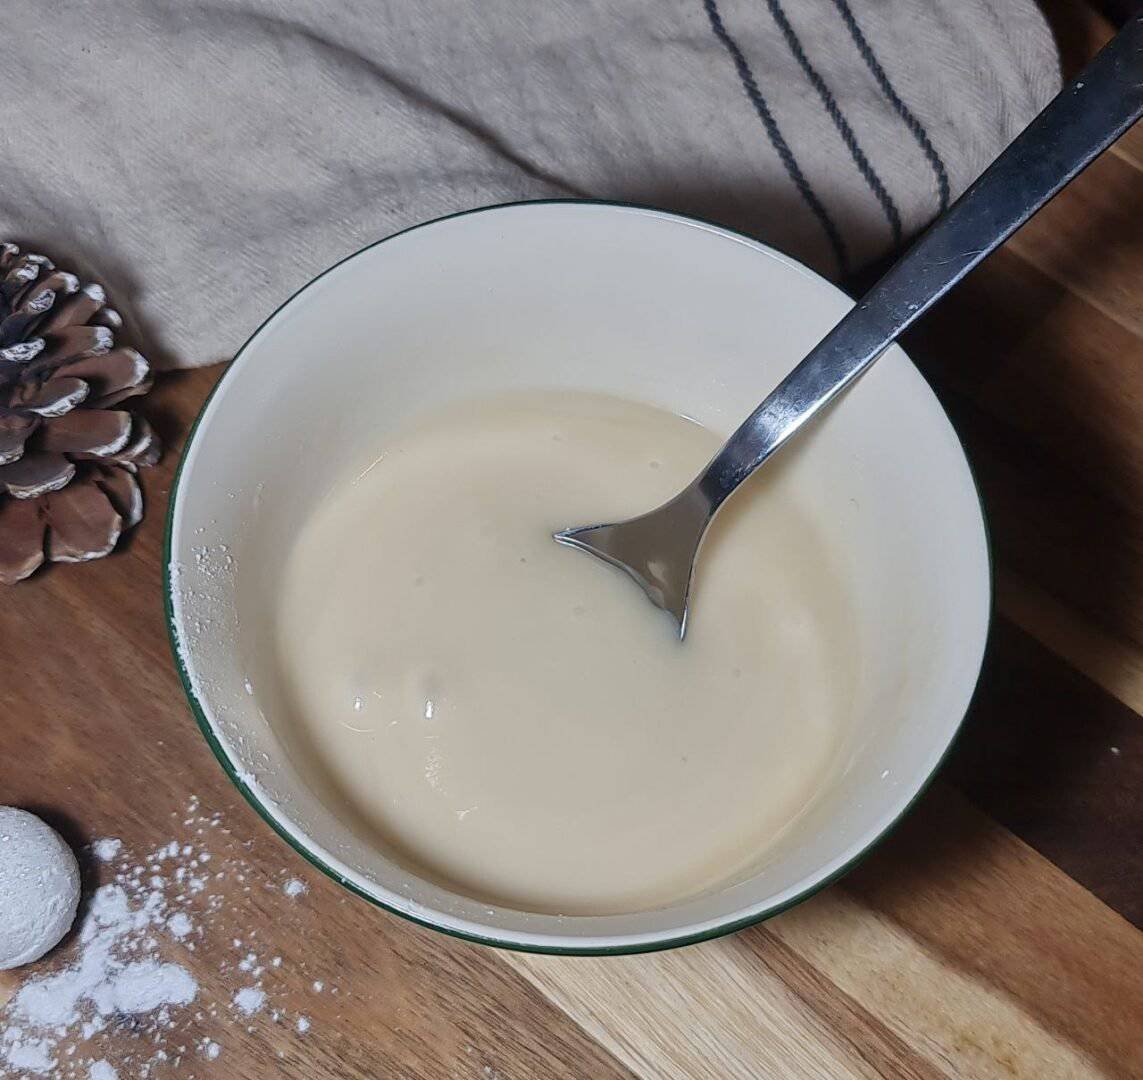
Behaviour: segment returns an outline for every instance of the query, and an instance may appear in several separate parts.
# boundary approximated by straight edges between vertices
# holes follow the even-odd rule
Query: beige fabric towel
[[[1031,0],[459,0],[42,0],[5,5],[0,46],[7,87],[0,99],[0,236],[55,256],[103,281],[136,317],[141,344],[158,360],[187,367],[229,357],[267,314],[318,271],[364,244],[417,221],[483,204],[549,196],[587,196],[657,204],[729,224],[790,252],[840,280],[923,225],[1009,141],[1059,86],[1058,61],[1049,31]]]

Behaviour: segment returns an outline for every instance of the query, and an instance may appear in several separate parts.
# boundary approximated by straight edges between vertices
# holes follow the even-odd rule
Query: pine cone
[[[118,313],[107,307],[103,288],[92,283],[81,287],[76,276],[59,271],[45,256],[21,253],[14,244],[0,244],[0,582],[9,584],[28,576],[45,561],[76,562],[102,557],[113,549],[123,531],[140,521],[144,509],[136,469],[157,462],[161,444],[143,416],[113,407],[128,397],[147,393],[152,383],[148,362],[135,350],[114,346],[114,330],[122,326]]]

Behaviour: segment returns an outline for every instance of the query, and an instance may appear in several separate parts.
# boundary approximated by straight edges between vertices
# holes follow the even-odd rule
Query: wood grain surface
[[[82,848],[96,837],[121,837],[127,861],[187,835],[228,872],[217,885],[223,900],[194,947],[165,938],[160,948],[199,980],[199,1005],[177,1029],[146,1036],[125,1016],[74,1049],[77,1059],[102,1058],[129,1077],[160,1048],[149,1075],[215,1077],[808,1077],[1143,1077],[1143,407],[1143,132],[1134,130],[972,278],[907,341],[959,427],[984,491],[997,559],[997,618],[983,681],[963,736],[942,777],[895,834],[844,881],[782,916],[729,938],[670,952],[631,958],[573,959],[497,952],[433,934],[347,896],[277,840],[226,780],[191,720],[170,661],[160,597],[162,519],[178,446],[219,369],[165,376],[147,404],[173,448],[147,480],[149,516],[123,551],[97,564],[53,568],[0,596],[0,802],[28,807],[55,823],[82,852],[87,892],[115,871]],[[262,977],[272,1006],[240,1019],[229,1005],[244,976],[236,958],[256,941],[258,954],[282,959]],[[1101,19],[1069,6],[1066,62],[1080,62],[1108,32]],[[78,946],[74,939],[33,970],[0,974],[0,1012],[25,979],[66,966]],[[299,896],[282,888],[284,875],[306,886]]]

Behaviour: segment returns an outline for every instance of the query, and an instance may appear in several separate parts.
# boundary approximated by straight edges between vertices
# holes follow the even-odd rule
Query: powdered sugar
[[[148,1077],[155,1068],[179,1072],[183,1058],[213,1061],[226,1053],[224,1034],[235,1020],[244,1024],[262,1012],[303,1032],[310,1022],[271,1005],[271,995],[284,989],[263,979],[281,980],[286,974],[281,957],[258,952],[258,928],[239,928],[234,897],[256,888],[289,890],[294,881],[303,893],[306,885],[294,878],[282,884],[258,880],[256,868],[244,856],[249,846],[231,837],[218,814],[203,816],[193,797],[181,822],[189,836],[167,840],[136,862],[115,837],[98,840],[89,849],[103,877],[114,875],[90,894],[73,944],[64,946],[50,963],[32,970],[0,1014],[0,1074],[47,1075],[75,1080],[115,1080],[131,1076]],[[233,950],[237,957],[221,963],[210,988],[200,985],[201,962],[191,964],[199,945]]]
[[[165,1005],[185,1005],[194,1000],[198,990],[196,981],[185,968],[173,963],[160,963],[153,960],[146,960],[126,965],[115,980],[110,1004],[115,1011],[128,1014],[149,1013]]]
[[[167,921],[167,928],[171,935],[178,940],[186,938],[191,932],[193,925],[188,915],[184,912],[177,912]]]
[[[3,1057],[9,1065],[31,1072],[54,1072],[59,1064],[53,1052],[63,1036],[89,1039],[103,1030],[112,1016],[143,1017],[143,1030],[152,1033],[169,1023],[169,1007],[188,1005],[198,994],[197,982],[184,966],[159,959],[154,929],[164,917],[167,901],[161,891],[139,883],[141,875],[120,873],[118,881],[101,886],[92,896],[79,937],[79,950],[69,966],[53,974],[31,978],[17,992],[5,1013],[14,1021],[0,1036]],[[88,1075],[99,1078],[94,1062]]]
[[[51,1054],[51,1043],[46,1039],[30,1039],[23,1041],[9,1041],[7,1030],[3,1039],[11,1042],[4,1057],[10,1067],[36,1073],[45,1073],[51,1070],[54,1064]]]
[[[253,1015],[261,1010],[265,1003],[266,997],[264,991],[257,987],[245,987],[235,994],[233,1000],[234,1006],[247,1016]]]
[[[92,850],[94,854],[100,861],[107,862],[114,860],[121,850],[122,845],[122,841],[116,838],[104,838],[96,841],[92,846]]]

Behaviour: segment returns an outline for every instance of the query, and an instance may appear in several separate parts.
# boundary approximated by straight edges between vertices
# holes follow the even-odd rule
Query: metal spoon
[[[739,485],[828,403],[869,368],[906,328],[1024,223],[1143,114],[1143,13],[1135,15],[1084,71],[1045,108],[942,217],[938,219],[798,365],[733,434],[702,473],[678,495],[656,510],[623,522],[572,528],[554,535],[559,543],[582,549],[622,569],[640,585],[655,604],[670,613],[678,624],[680,638],[685,637],[693,568],[704,534],[718,510]]]

